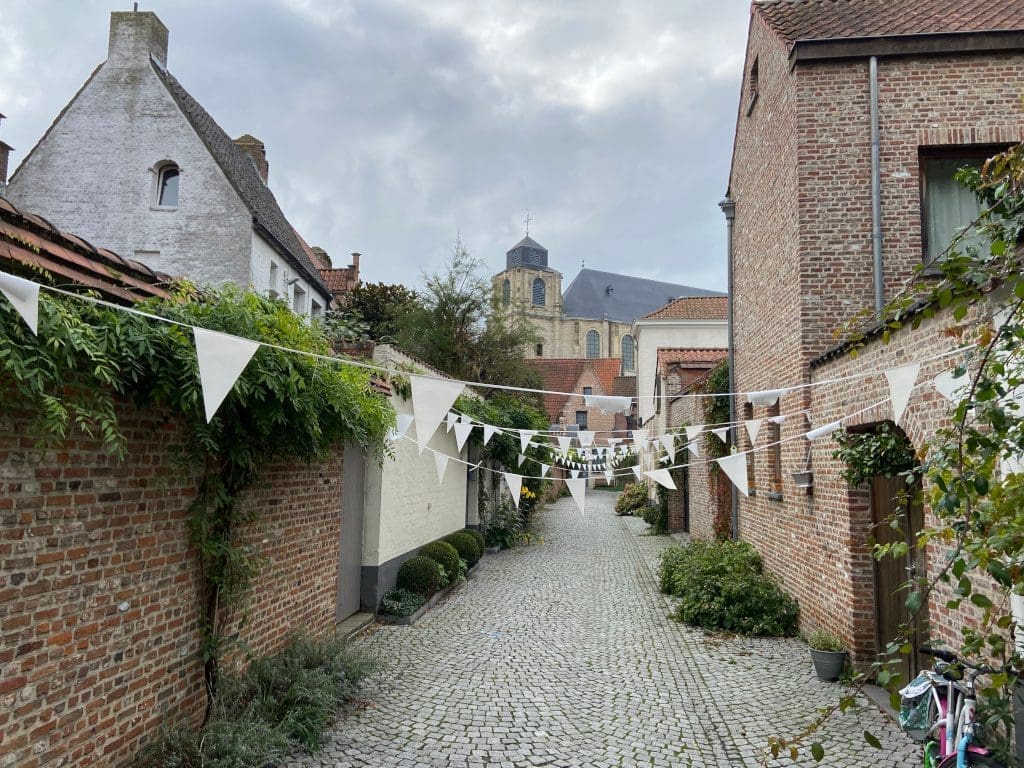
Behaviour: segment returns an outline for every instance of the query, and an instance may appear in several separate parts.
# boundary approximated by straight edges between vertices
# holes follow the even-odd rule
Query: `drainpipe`
[[[884,305],[881,208],[880,173],[879,105],[878,90],[878,61],[876,56],[870,56],[869,63],[870,115],[871,131],[871,183],[872,205],[872,237],[874,292],[874,308],[876,313],[880,313]]]
[[[728,276],[727,314],[728,330],[728,387],[731,394],[735,392],[734,328],[733,287],[733,230],[735,210],[735,202],[728,195],[719,204],[727,223],[727,254]],[[739,508],[737,488],[730,482],[731,496],[731,527],[733,540],[739,540]],[[729,444],[731,452],[737,444],[736,408],[734,395],[729,396],[729,418],[732,423],[729,430]]]

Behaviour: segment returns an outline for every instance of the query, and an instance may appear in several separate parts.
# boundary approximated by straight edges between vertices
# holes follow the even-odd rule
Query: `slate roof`
[[[674,300],[662,307],[644,316],[644,319],[660,320],[665,319],[701,319],[724,320],[728,319],[728,296],[702,296],[700,297],[683,297]]]
[[[565,291],[563,297],[563,312],[566,317],[601,319],[605,317],[611,320],[622,322],[631,322],[681,296],[724,296],[721,292],[590,269],[582,269]]]
[[[554,393],[577,393],[582,396],[582,391],[578,384],[581,377],[588,367],[592,367],[596,376],[600,382],[605,394],[611,394],[614,390],[616,380],[621,369],[621,358],[577,359],[552,358],[535,358],[524,361],[540,373],[544,389],[550,392],[543,394],[544,408],[553,424],[572,395]]]
[[[251,157],[237,146],[212,117],[185,89],[176,79],[157,62],[151,58],[152,67],[193,128],[253,216],[254,222],[266,232],[306,274],[306,278],[326,294],[330,293],[269,188],[263,181]]]
[[[979,32],[1024,29],[1024,4],[1019,0],[757,0],[752,7],[780,38],[791,46],[795,41],[863,37],[884,37],[964,32]]]
[[[124,258],[112,251],[95,247],[82,238],[59,230],[43,217],[19,209],[6,199],[0,196],[0,269],[39,281],[38,268],[54,276],[56,284],[74,283],[99,292],[105,299],[121,304],[133,304],[152,297],[169,297],[166,287],[173,279],[166,274],[155,271],[140,262]]]

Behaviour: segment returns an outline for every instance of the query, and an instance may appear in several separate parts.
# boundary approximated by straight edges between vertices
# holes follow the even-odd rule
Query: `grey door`
[[[340,568],[336,619],[340,621],[358,611],[360,606],[360,588],[362,560],[362,534],[364,510],[364,489],[365,453],[361,447],[355,444],[345,445],[342,479],[342,493],[340,537]]]

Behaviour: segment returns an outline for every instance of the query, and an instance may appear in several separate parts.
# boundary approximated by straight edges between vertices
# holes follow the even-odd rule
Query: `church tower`
[[[527,235],[506,253],[506,268],[492,278],[493,289],[500,305],[506,309],[508,319],[526,318],[535,328],[542,340],[533,349],[527,351],[527,357],[552,357],[559,346],[560,321],[562,314],[562,274],[548,266],[548,250]]]

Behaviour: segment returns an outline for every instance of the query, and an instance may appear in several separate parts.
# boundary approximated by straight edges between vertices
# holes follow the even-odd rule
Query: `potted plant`
[[[817,629],[808,634],[807,639],[816,674],[822,680],[832,682],[838,680],[846,662],[847,652],[842,641],[837,635]]]

